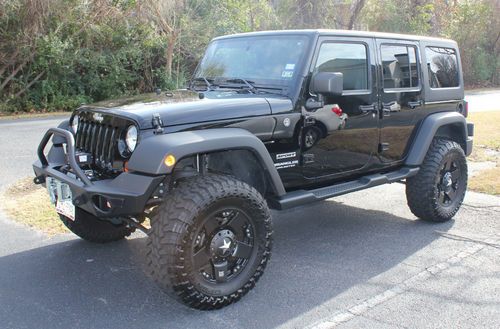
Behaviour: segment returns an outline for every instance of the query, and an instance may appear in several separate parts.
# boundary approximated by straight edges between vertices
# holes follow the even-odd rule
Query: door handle
[[[374,113],[378,113],[378,109],[377,109],[375,104],[371,104],[369,105],[360,105],[359,108],[361,112],[366,113],[372,112]]]
[[[414,109],[423,105],[422,100],[417,100],[419,101],[410,101],[408,102],[408,106],[410,109]]]

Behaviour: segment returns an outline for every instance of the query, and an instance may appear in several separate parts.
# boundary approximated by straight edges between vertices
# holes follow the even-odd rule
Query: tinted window
[[[412,46],[386,45],[382,45],[381,50],[383,69],[384,89],[401,88],[409,88],[418,87],[419,83],[419,77],[417,68],[416,53],[416,47]]]
[[[364,44],[346,43],[322,43],[315,69],[315,72],[339,72],[343,73],[343,90],[364,90],[368,89],[368,65],[366,48]]]
[[[426,47],[427,68],[429,73],[429,82],[431,88],[459,87],[459,82],[458,65],[456,53],[454,49],[433,47]]]

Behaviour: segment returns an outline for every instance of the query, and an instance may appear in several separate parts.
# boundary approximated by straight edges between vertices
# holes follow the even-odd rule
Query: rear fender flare
[[[456,112],[444,112],[442,113],[436,113],[430,115],[424,119],[419,128],[411,145],[405,165],[412,166],[418,166],[422,164],[432,141],[441,127],[452,126],[457,129],[458,141],[460,145],[464,148],[464,152],[469,155],[471,150],[467,149],[470,143],[467,143],[468,137],[467,123],[464,116]]]

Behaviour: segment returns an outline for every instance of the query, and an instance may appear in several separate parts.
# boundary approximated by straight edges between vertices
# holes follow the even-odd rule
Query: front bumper
[[[85,174],[78,165],[75,158],[74,136],[68,131],[60,128],[52,128],[47,131],[38,148],[38,160],[33,165],[37,183],[43,183],[48,176],[66,183],[70,187],[73,197],[73,204],[78,207],[98,217],[103,218],[138,215],[142,214],[149,200],[159,185],[165,178],[165,176],[147,176],[134,173],[122,172],[117,178],[95,181],[91,181]],[[44,150],[48,142],[53,135],[63,137],[66,141],[66,146],[67,153],[64,153],[64,148],[57,145],[53,146],[47,158],[44,154]],[[59,170],[66,165],[70,166],[74,175],[69,175]],[[102,206],[104,201],[107,206]]]

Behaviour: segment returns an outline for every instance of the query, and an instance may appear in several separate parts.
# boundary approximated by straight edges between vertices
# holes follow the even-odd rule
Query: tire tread
[[[155,282],[167,293],[191,307],[204,310],[218,309],[237,301],[256,285],[255,284],[262,275],[271,254],[272,236],[272,227],[270,213],[265,201],[257,190],[250,186],[229,176],[211,174],[187,179],[180,182],[178,186],[160,206],[159,210],[151,221],[152,229],[147,244],[147,255],[149,272]],[[196,217],[206,206],[216,201],[221,196],[243,198],[252,203],[253,208],[258,210],[261,217],[265,219],[266,235],[264,251],[262,255],[262,260],[249,280],[238,290],[227,296],[211,296],[197,290],[195,286],[189,280],[190,269],[185,263],[187,239],[193,231]]]
[[[442,161],[447,154],[451,152],[457,152],[459,157],[465,162],[465,184],[467,181],[467,166],[464,153],[460,145],[453,141],[445,139],[435,138],[432,143],[428,151],[418,174],[407,179],[406,186],[406,194],[408,206],[414,215],[424,220],[436,222],[443,222],[452,218],[460,208],[465,194],[466,188],[464,190],[457,205],[455,207],[448,209],[439,206],[437,200],[435,192],[435,184],[436,176],[440,170]]]

